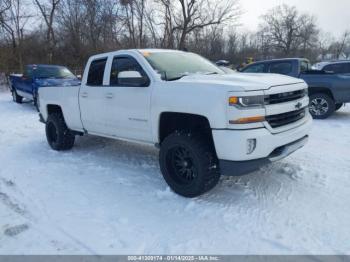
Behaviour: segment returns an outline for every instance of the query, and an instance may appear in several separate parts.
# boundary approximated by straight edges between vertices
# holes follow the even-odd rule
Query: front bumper
[[[221,169],[224,171],[226,166],[230,166],[230,168],[235,174],[237,169],[248,170],[242,173],[248,173],[255,170],[261,166],[268,163],[279,160],[287,156],[306,144],[308,135],[312,125],[312,119],[310,115],[307,115],[303,122],[298,126],[292,129],[280,133],[274,134],[265,128],[261,128],[249,130],[214,130],[212,131],[216,152],[221,164]],[[256,139],[256,149],[250,154],[247,153],[247,139]],[[232,167],[236,164],[236,168]],[[245,168],[242,167],[244,164]]]
[[[239,176],[247,174],[257,170],[263,166],[279,160],[284,158],[291,154],[302,147],[306,144],[308,140],[308,136],[302,137],[302,139],[276,149],[268,157],[260,159],[245,161],[234,161],[220,160],[219,162],[221,174],[227,176]]]

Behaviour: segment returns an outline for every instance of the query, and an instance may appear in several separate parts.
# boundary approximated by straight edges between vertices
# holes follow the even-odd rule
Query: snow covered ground
[[[0,254],[204,254],[350,254],[350,107],[344,108],[326,121],[315,121],[309,145],[283,161],[271,165],[258,172],[239,178],[223,177],[216,188],[204,196],[191,200],[180,197],[169,190],[160,173],[155,149],[123,142],[89,136],[80,138],[71,152],[60,153],[52,151],[46,143],[43,124],[39,123],[37,114],[32,104],[18,105],[12,102],[9,93],[0,93]]]

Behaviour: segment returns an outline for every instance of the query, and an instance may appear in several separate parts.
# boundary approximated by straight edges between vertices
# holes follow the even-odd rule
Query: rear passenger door
[[[337,100],[342,101],[350,101],[350,64],[346,63],[334,63],[336,64],[332,64],[325,66],[323,70],[327,72],[334,73],[334,75],[327,75],[330,80],[330,82],[332,85],[332,89],[334,90],[334,94]]]
[[[107,120],[104,106],[106,99],[105,95],[108,90],[107,82],[105,82],[105,70],[107,61],[107,57],[97,58],[90,62],[88,74],[87,79],[83,79],[83,83],[80,89],[79,94],[79,101],[81,113],[81,119],[84,127],[89,133],[100,134],[106,134],[106,124]]]

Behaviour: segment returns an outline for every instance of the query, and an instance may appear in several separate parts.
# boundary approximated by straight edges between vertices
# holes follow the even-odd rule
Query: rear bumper
[[[254,160],[244,161],[235,161],[219,160],[220,170],[222,175],[227,176],[239,176],[247,174],[257,170],[263,166],[271,163],[277,161],[286,157],[305,145],[308,140],[308,136],[306,136],[294,142],[278,148],[271,153],[268,157]]]

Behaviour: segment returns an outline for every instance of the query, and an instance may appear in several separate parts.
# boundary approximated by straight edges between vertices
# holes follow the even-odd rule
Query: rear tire
[[[334,113],[336,106],[334,101],[329,95],[322,93],[318,93],[310,95],[310,102],[309,109],[310,113],[314,119],[325,119],[332,115]]]
[[[344,105],[343,103],[337,103],[335,106],[335,111],[337,111],[341,109]]]
[[[185,132],[176,132],[166,137],[161,145],[159,158],[161,171],[165,180],[171,189],[178,194],[185,197],[191,198],[199,196],[210,190],[216,186],[219,180],[220,176],[218,165],[218,161],[213,147],[206,137]]]
[[[23,97],[19,96],[14,88],[12,86],[11,90],[13,101],[16,103],[21,104],[23,100]]]
[[[53,150],[59,151],[70,150],[74,145],[75,137],[67,127],[63,117],[62,114],[58,113],[53,113],[48,116],[48,118],[46,122],[46,134],[47,140],[50,146]]]

